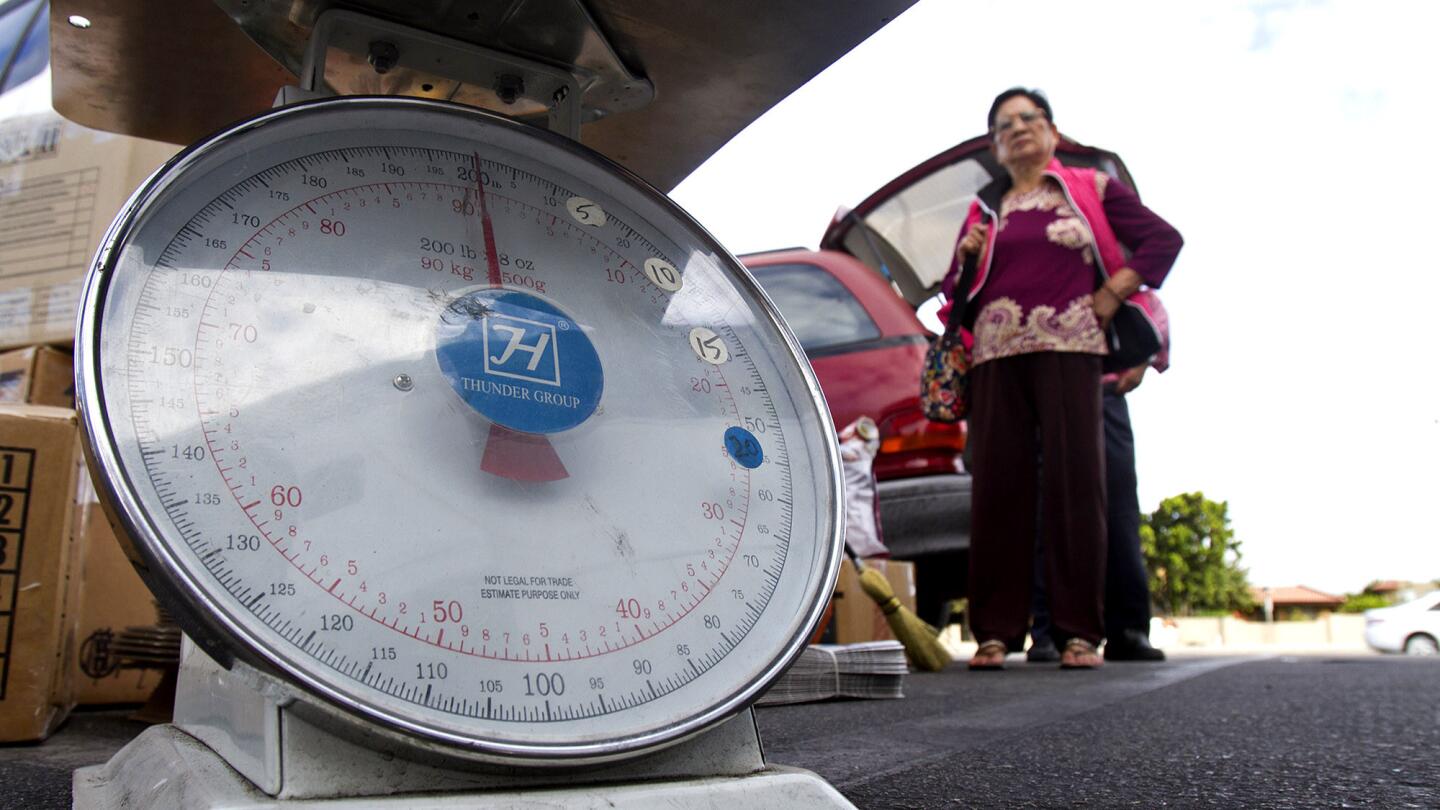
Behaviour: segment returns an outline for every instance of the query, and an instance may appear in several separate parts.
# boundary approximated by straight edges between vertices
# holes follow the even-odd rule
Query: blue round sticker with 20
[[[764,454],[762,446],[754,434],[742,427],[732,426],[725,431],[724,438],[724,443],[727,453],[735,462],[748,469],[755,469],[763,462]]]

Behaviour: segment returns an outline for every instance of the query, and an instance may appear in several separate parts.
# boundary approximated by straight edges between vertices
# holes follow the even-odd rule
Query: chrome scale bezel
[[[297,708],[336,732],[374,747],[377,735],[391,748],[421,759],[538,766],[559,766],[611,762],[650,754],[706,731],[744,710],[799,656],[820,620],[838,575],[843,545],[842,477],[834,426],[817,379],[800,345],[771,300],[745,268],[707,231],[666,196],[629,171],[569,139],[473,108],[429,100],[388,97],[349,97],[304,103],[269,111],[219,132],[181,152],[150,177],[120,211],[105,236],[85,280],[75,339],[76,393],[87,460],[105,507],[122,528],[143,578],[195,642],[228,669],[237,657],[263,675],[296,688]],[[584,160],[670,215],[696,242],[720,258],[736,286],[751,296],[784,340],[785,355],[794,361],[805,382],[805,392],[790,392],[798,404],[808,402],[827,437],[810,445],[824,449],[815,466],[827,477],[819,523],[829,538],[815,558],[822,568],[797,631],[776,651],[758,676],[736,686],[720,699],[702,701],[691,714],[645,734],[577,744],[522,744],[473,739],[440,730],[342,695],[308,673],[306,663],[284,654],[227,616],[204,586],[192,579],[140,502],[120,460],[105,405],[99,365],[104,302],[119,257],[146,212],[213,150],[258,133],[270,124],[297,116],[318,116],[361,107],[376,116],[403,116],[415,110],[461,116],[475,124],[477,142],[490,127],[508,129]]]

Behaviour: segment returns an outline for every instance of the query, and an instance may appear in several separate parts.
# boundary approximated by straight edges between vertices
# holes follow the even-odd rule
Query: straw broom
[[[879,606],[896,638],[902,645],[911,661],[917,669],[934,672],[944,669],[952,660],[950,653],[939,643],[938,631],[901,604],[890,585],[881,573],[864,565],[848,548],[847,553],[856,568],[861,588]]]

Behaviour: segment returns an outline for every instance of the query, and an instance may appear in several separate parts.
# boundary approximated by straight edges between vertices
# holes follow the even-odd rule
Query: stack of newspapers
[[[775,705],[818,701],[833,698],[892,699],[903,697],[903,680],[908,670],[903,647],[898,641],[888,640],[842,645],[813,645],[808,647],[792,667],[757,701],[757,705]]]

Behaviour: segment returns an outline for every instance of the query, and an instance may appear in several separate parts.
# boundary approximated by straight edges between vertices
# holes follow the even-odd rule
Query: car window
[[[779,308],[786,321],[807,351],[873,339],[880,336],[880,331],[858,300],[836,278],[817,266],[806,264],[787,264],[751,268],[752,272]]]
[[[958,230],[976,193],[992,181],[991,172],[977,159],[967,159],[944,167],[897,193],[864,217],[863,228],[852,228],[845,240],[846,249],[873,266],[881,265],[895,266],[903,262],[925,289],[940,283],[948,269]],[[896,273],[897,280],[905,275]]]
[[[0,0],[0,94],[39,74],[47,66],[49,53],[48,36],[48,17],[44,0]]]

